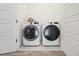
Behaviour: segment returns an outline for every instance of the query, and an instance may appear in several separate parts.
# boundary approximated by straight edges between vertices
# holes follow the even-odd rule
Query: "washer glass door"
[[[23,35],[25,39],[29,41],[33,41],[38,37],[39,33],[39,32],[38,28],[34,25],[27,25],[23,30]]]
[[[56,40],[59,36],[60,34],[59,28],[57,26],[53,25],[47,25],[49,26],[45,27],[44,32],[44,36],[47,40],[52,41]]]

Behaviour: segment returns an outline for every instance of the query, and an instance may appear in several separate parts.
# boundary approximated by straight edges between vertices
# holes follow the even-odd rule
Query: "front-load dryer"
[[[42,31],[43,38],[42,39],[42,44],[47,46],[51,45],[49,46],[54,46],[59,45],[60,41],[60,29],[59,22],[47,22],[49,23],[44,23],[42,27],[43,30]]]
[[[40,45],[40,35],[41,37],[40,32],[41,34],[40,30],[40,26],[39,22],[34,22],[31,24],[29,24],[28,22],[23,24],[23,28],[22,32],[23,40],[22,39],[23,43],[21,43],[25,46],[31,46]]]

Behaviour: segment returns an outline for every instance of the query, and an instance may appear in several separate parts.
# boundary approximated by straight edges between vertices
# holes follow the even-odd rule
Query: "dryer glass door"
[[[28,25],[24,28],[23,33],[23,35],[25,39],[29,41],[33,41],[38,37],[39,33],[39,31],[37,27],[33,25]]]
[[[56,40],[59,36],[60,34],[59,28],[57,26],[53,25],[48,25],[44,30],[44,36],[47,40],[52,41]]]

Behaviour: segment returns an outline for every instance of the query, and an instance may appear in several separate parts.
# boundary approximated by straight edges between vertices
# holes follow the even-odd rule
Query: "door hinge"
[[[16,39],[16,44],[18,41],[18,39]]]
[[[16,18],[16,23],[18,23],[18,20]]]

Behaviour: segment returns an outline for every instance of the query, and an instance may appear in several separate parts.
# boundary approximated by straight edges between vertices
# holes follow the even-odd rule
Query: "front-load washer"
[[[41,34],[40,30],[40,26],[39,22],[34,22],[31,24],[29,24],[28,22],[23,24],[23,28],[22,32],[23,40],[22,39],[23,43],[21,43],[25,46],[34,46],[32,45],[36,46],[34,45],[40,45],[40,37],[41,39],[40,35],[41,37],[40,32]]]
[[[54,46],[59,45],[60,41],[60,29],[59,22],[47,22],[49,23],[44,23],[42,27],[42,33],[43,37],[42,40],[42,44],[47,46],[51,45],[49,46]]]

